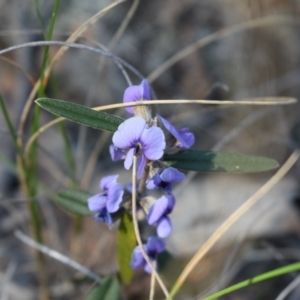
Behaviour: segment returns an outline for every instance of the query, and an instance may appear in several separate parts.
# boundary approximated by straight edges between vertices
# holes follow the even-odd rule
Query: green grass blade
[[[35,101],[38,105],[54,114],[84,125],[98,129],[113,132],[115,132],[120,124],[125,120],[107,113],[93,110],[84,106],[60,100],[45,98],[40,98]]]
[[[231,286],[222,290],[203,299],[204,300],[212,300],[240,289],[256,283],[264,281],[273,278],[284,275],[285,274],[293,272],[298,271],[300,270],[300,262],[292,264],[291,264],[287,266],[276,269],[257,276],[241,282],[237,284]]]
[[[274,160],[269,158],[256,156],[252,156],[243,154],[236,153],[222,152],[207,151],[189,150],[184,150],[172,155],[166,155],[162,158],[166,164],[173,167],[186,170],[190,170],[204,172],[214,172],[237,173],[246,173],[268,171],[274,169],[278,167],[278,163]]]

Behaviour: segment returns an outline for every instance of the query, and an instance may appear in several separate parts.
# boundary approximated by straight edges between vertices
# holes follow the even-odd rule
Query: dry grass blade
[[[298,19],[287,16],[273,15],[275,16],[270,16],[259,18],[252,20],[239,24],[230,26],[207,36],[201,39],[187,47],[183,49],[160,65],[158,68],[148,75],[149,82],[153,82],[169,68],[171,67],[182,59],[199,49],[208,45],[213,42],[225,37],[241,31],[260,27],[265,26],[277,24],[300,24],[300,22]]]
[[[201,100],[197,99],[195,100],[187,99],[173,100],[175,99],[159,100],[153,100],[149,101],[147,100],[135,102],[119,103],[104,106],[94,107],[93,109],[98,111],[105,110],[115,109],[115,108],[132,106],[151,105],[156,105],[185,104],[195,104],[218,105],[255,105],[262,106],[287,105],[296,103],[297,99],[290,97],[259,97],[257,98],[253,98],[231,101],[233,100]]]
[[[200,261],[228,230],[231,227],[252,207],[269,191],[281,180],[297,161],[300,155],[299,150],[295,150],[292,154],[284,164],[268,182],[264,185],[242,205],[218,228],[204,244],[194,256],[187,265],[182,272],[176,282],[170,294],[170,299],[175,295],[191,272]]]
[[[224,101],[210,100],[159,100],[143,101],[135,102],[119,103],[115,104],[96,107],[91,108],[98,111],[108,110],[123,107],[144,105],[167,104],[167,105],[174,104],[199,104],[222,105],[260,105],[258,106],[284,105],[293,104],[297,102],[297,99],[293,98],[283,97],[268,97],[264,98],[256,98],[237,101],[233,101],[225,100]],[[29,154],[30,147],[40,134],[54,125],[66,119],[61,117],[48,123],[43,126],[36,132],[31,137],[28,141],[25,148],[25,155]]]

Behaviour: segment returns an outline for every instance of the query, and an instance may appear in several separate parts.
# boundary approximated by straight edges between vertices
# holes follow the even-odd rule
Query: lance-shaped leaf
[[[91,195],[90,193],[83,191],[77,190],[67,189],[61,191],[53,197],[53,200],[57,203],[65,210],[68,212],[78,215],[83,216],[91,215],[92,213],[88,208],[87,200]]]
[[[252,156],[243,154],[236,153],[222,152],[207,151],[189,150],[184,150],[172,155],[165,155],[163,159],[166,164],[173,167],[181,169],[205,172],[216,172],[239,173],[244,173],[259,172],[266,171],[274,169],[278,167],[278,163],[274,160],[269,158],[256,156]]]
[[[117,255],[119,267],[120,276],[123,283],[128,284],[131,280],[133,275],[133,271],[130,266],[130,264],[132,253],[136,245],[136,239],[135,235],[133,222],[132,218],[128,213],[124,213],[121,220],[117,235]]]
[[[35,101],[38,105],[52,113],[59,116],[67,119],[87,126],[106,131],[115,132],[120,124],[125,120],[116,116],[103,112],[94,110],[84,106],[60,100],[54,99],[44,98],[40,98]]]
[[[93,289],[88,295],[86,299],[87,300],[119,300],[120,298],[120,287],[118,282],[116,278],[112,277],[106,277],[101,284],[100,284]]]

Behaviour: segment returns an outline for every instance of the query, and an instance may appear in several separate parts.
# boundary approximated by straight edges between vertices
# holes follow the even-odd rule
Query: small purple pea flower
[[[134,85],[127,88],[124,93],[123,100],[124,103],[131,102],[135,102],[143,100],[150,100],[151,98],[150,86],[149,85],[147,80],[145,78],[141,83],[140,85]],[[134,114],[134,112],[133,107],[125,107],[125,108],[129,113]]]
[[[166,237],[171,233],[172,229],[172,223],[169,217],[168,216],[172,211],[175,205],[175,199],[173,195],[171,194],[166,195],[168,196],[163,196],[158,199],[157,200],[150,209],[149,213],[147,217],[147,218],[149,225],[152,225],[157,224],[157,235],[162,238]]]
[[[179,150],[187,149],[193,146],[194,142],[195,142],[195,138],[194,133],[190,132],[188,128],[176,129],[169,121],[165,119],[160,116],[157,116],[159,121],[160,122],[165,133],[166,134],[168,133],[169,137],[166,136],[166,137],[168,152],[175,152]]]
[[[147,253],[151,261],[155,261],[157,254],[161,253],[165,249],[165,245],[163,241],[158,238],[154,236],[150,236],[147,240],[147,243],[143,245],[146,253]],[[144,258],[141,250],[139,246],[136,246],[132,254],[131,261],[131,268],[135,270],[141,267],[143,267],[146,272],[150,274],[152,273],[151,267],[149,266]]]
[[[123,199],[124,190],[123,185],[117,183],[117,179],[119,175],[110,175],[112,176],[107,176],[103,178],[100,182],[100,188],[103,192],[103,193],[95,195],[87,199],[88,203],[89,210],[95,213],[94,218],[98,221],[107,223],[111,225],[113,221],[110,214],[116,212],[120,207],[120,205]]]
[[[164,169],[161,173],[161,171],[156,172],[156,174],[151,178],[147,181],[147,185],[146,185],[148,189],[154,189],[160,187],[165,190],[168,194],[172,192],[172,183],[181,181],[185,179],[185,174],[172,167],[171,167]]]
[[[159,160],[163,155],[165,147],[165,138],[163,132],[160,128],[155,126],[149,127],[144,119],[140,117],[133,117],[126,120],[121,124],[119,125],[118,129],[113,136],[113,144],[110,149],[112,160],[118,160],[125,156],[124,168],[129,170],[133,162],[133,157],[138,155],[137,168],[138,168],[137,177],[139,180],[142,176],[147,160]]]

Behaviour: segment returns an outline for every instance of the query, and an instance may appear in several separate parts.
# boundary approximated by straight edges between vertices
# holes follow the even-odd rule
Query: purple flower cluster
[[[163,241],[155,236],[151,236],[147,239],[147,243],[143,245],[143,246],[151,261],[155,261],[157,254],[161,253],[165,249],[165,245]],[[131,266],[133,270],[137,269],[141,267],[143,267],[146,272],[150,274],[152,273],[151,268],[147,263],[144,258],[142,254],[142,252],[139,246],[136,246],[134,250],[132,255]]]
[[[166,244],[159,238],[165,238],[172,232],[172,223],[169,215],[173,211],[175,204],[175,198],[172,192],[172,184],[183,180],[186,176],[176,169],[165,165],[160,160],[165,153],[171,154],[181,150],[190,148],[195,142],[194,134],[190,132],[188,128],[176,129],[170,122],[158,115],[153,118],[150,111],[149,106],[141,106],[137,107],[126,107],[127,111],[135,116],[125,120],[114,134],[112,139],[113,143],[110,147],[110,154],[113,161],[124,160],[124,166],[128,171],[132,165],[134,156],[137,157],[137,180],[148,174],[149,177],[146,182],[146,187],[149,191],[155,189],[159,192],[162,193],[160,197],[149,204],[150,208],[145,210],[147,222],[149,226],[156,226],[157,237],[153,236],[148,237],[147,243],[143,245],[150,259],[154,261],[157,255],[164,250]],[[118,175],[104,177],[101,181],[100,186],[103,193],[93,196],[88,199],[88,205],[90,210],[95,213],[95,219],[112,225],[113,221],[111,214],[116,212],[125,206],[126,201],[124,192],[127,188],[117,182]],[[123,101],[125,103],[151,99],[151,94],[149,85],[147,80],[143,80],[141,84],[137,86],[131,86],[126,89],[124,94]],[[151,268],[147,264],[143,257],[140,247],[138,245],[133,252],[132,257],[131,265],[133,269],[144,267],[145,271],[151,273]],[[148,198],[139,193],[139,202],[141,206],[143,201]]]
[[[110,175],[112,176],[107,176],[102,179],[100,183],[100,188],[104,193],[94,195],[88,199],[88,204],[89,210],[95,213],[94,218],[98,221],[102,222],[106,222],[107,224],[112,225],[113,221],[111,215],[111,213],[118,211],[123,198],[124,190],[123,186],[117,182],[118,175]]]

